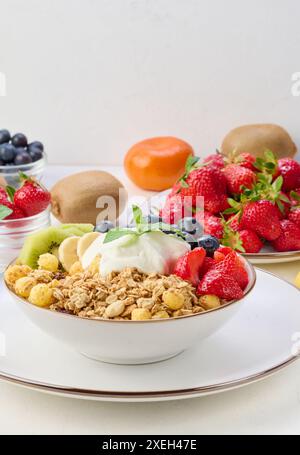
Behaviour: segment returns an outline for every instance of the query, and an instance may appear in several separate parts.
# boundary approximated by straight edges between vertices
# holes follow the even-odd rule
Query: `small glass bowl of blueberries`
[[[0,129],[0,185],[2,180],[4,180],[4,184],[17,188],[20,186],[19,172],[21,172],[29,176],[36,177],[39,181],[42,176],[46,163],[47,162],[43,144],[39,141],[28,142],[26,135],[22,133],[11,134],[7,129]]]

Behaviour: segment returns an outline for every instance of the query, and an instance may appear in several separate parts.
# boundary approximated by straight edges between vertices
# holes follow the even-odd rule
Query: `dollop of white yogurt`
[[[140,235],[127,235],[113,241],[107,243],[103,243],[105,236],[97,238],[90,246],[85,253],[81,261],[84,269],[88,268],[96,256],[100,254],[100,275],[105,276],[113,271],[120,271],[128,267],[137,268],[145,273],[151,273],[168,274],[172,273],[176,262],[179,257],[183,256],[186,252],[190,251],[190,247],[187,242],[173,235],[168,235],[160,231],[153,231]]]

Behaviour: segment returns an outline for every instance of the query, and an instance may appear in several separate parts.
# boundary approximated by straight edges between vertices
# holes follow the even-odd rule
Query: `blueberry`
[[[11,140],[12,144],[16,147],[26,147],[27,145],[27,138],[24,134],[20,133],[18,133],[14,135]]]
[[[44,145],[39,141],[35,141],[31,143],[28,146],[29,152],[31,149],[32,148],[36,148],[40,150],[42,153],[44,150]]]
[[[203,234],[203,228],[201,225],[195,218],[191,217],[185,217],[178,222],[178,228],[184,232],[194,235],[198,236],[198,237]]]
[[[104,220],[99,223],[99,225],[98,223],[94,229],[95,232],[104,233],[106,233],[115,227],[113,223],[109,221],[105,220]]]
[[[10,133],[8,130],[4,129],[0,130],[0,144],[9,142],[11,138]]]
[[[14,160],[16,155],[16,151],[15,147],[11,144],[5,143],[0,146],[0,158],[5,164],[8,163],[12,163]]]
[[[37,147],[31,146],[32,147],[28,147],[28,152],[31,157],[33,162],[40,160],[43,156],[43,151],[41,150]]]
[[[27,151],[19,151],[16,156],[14,162],[14,164],[18,166],[19,165],[23,165],[28,164],[32,162],[32,158],[31,157]]]
[[[220,245],[219,241],[216,237],[209,235],[203,235],[198,241],[198,246],[203,248],[205,249],[208,256],[212,256],[214,252],[218,249]]]

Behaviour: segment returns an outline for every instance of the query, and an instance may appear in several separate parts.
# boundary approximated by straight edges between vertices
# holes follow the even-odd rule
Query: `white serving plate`
[[[300,317],[299,290],[281,279],[261,270],[257,270],[257,283],[248,301],[230,321],[216,333],[175,358],[155,364],[132,366],[113,365],[90,360],[46,335],[28,321],[19,307],[12,303],[2,285],[0,289],[1,302],[0,337],[0,379],[41,391],[77,398],[116,401],[158,401],[201,396],[233,389],[265,378],[293,362],[298,358],[295,349],[300,337]]]
[[[285,263],[292,262],[300,260],[300,250],[296,251],[286,252],[276,252],[270,245],[264,247],[259,253],[253,254],[243,254],[251,263],[256,265],[261,264],[268,264]],[[150,205],[144,204],[142,208],[144,213],[149,213],[149,205],[153,208],[154,212],[155,212],[164,205],[167,196],[170,192],[170,190],[166,190],[152,197]]]

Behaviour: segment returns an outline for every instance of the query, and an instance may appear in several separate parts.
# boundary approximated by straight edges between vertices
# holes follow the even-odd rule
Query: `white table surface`
[[[236,434],[300,434],[300,361],[267,380],[233,391],[207,397],[185,400],[156,403],[120,403],[96,402],[57,397],[0,382],[0,434],[103,434],[107,435],[122,434]],[[49,166],[44,181],[49,188],[60,177],[82,170],[84,167],[67,167]],[[264,268],[292,282],[296,274],[300,269],[300,262],[290,264],[270,265]],[[101,168],[113,173],[124,182],[130,195],[137,194],[148,194],[137,189],[126,179],[121,168],[107,167]],[[96,166],[88,166],[89,170]]]

